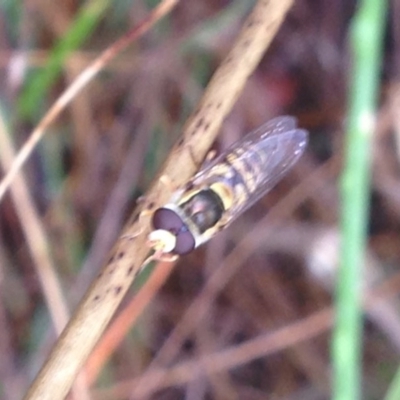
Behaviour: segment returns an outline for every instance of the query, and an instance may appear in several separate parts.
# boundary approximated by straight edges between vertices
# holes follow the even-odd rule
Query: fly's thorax
[[[221,201],[223,205],[224,211],[229,210],[232,206],[234,199],[234,193],[231,186],[230,186],[224,182],[215,182],[210,185],[210,189],[217,194]]]
[[[202,188],[204,189],[193,190],[186,196],[184,196],[179,204],[180,209],[181,209],[189,222],[194,225],[199,233],[202,234],[215,225],[220,219],[224,211],[224,204],[219,195],[215,191],[210,188]]]

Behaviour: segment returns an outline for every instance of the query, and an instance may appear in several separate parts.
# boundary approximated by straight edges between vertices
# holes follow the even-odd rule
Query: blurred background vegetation
[[[90,392],[94,399],[213,399],[329,399],[331,394],[329,348],[332,324],[329,312],[338,258],[338,179],[340,175],[351,60],[348,36],[357,1],[297,0],[256,72],[250,78],[236,106],[226,120],[215,148],[221,149],[270,118],[283,114],[295,115],[311,135],[307,153],[278,187],[209,243],[182,259],[105,365]],[[112,62],[72,102],[37,147],[24,169],[32,203],[41,216],[40,221],[69,309],[73,309],[100,268],[119,231],[160,166],[213,73],[230,48],[243,21],[255,2],[239,0],[186,0]],[[97,55],[148,15],[156,1],[43,1],[23,2],[2,0],[0,9],[1,51],[0,100],[1,118],[15,147],[19,148],[53,102]],[[400,58],[400,1],[393,0],[387,23],[373,156],[371,208],[368,224],[368,247],[363,284],[367,298],[363,353],[363,399],[382,399],[395,373],[400,353],[399,276],[397,269],[400,259],[400,186],[399,181],[400,135],[400,93],[397,81]],[[23,228],[24,211],[16,211],[15,202],[8,193],[0,206],[0,397],[7,399],[20,399],[55,341],[53,326]],[[225,367],[211,373],[198,360],[207,355],[218,354]],[[203,373],[188,377],[178,367],[189,361],[204,369]],[[171,341],[171,332],[186,313],[184,335]],[[216,270],[226,267],[216,291],[207,286]],[[173,371],[156,381],[153,372],[156,367]],[[242,351],[244,357],[233,360],[228,350]],[[121,308],[128,305],[135,292],[133,288]],[[158,352],[169,337],[168,348]],[[200,318],[200,308],[206,309],[205,316]]]

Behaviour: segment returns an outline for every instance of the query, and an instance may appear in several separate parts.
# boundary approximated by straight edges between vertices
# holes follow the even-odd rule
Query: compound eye
[[[174,251],[176,254],[183,255],[188,253],[195,249],[195,239],[191,232],[188,230],[179,233],[176,237],[176,242],[175,246]]]
[[[184,224],[181,218],[173,211],[169,209],[165,208],[158,208],[154,213],[152,219],[152,224],[155,229],[159,229],[166,230],[170,232],[175,234],[179,232],[182,228]]]
[[[176,242],[175,246],[174,251],[176,254],[183,255],[189,253],[195,249],[196,245],[196,241],[195,243],[194,237],[191,232],[187,230],[188,231],[180,232],[176,237]]]

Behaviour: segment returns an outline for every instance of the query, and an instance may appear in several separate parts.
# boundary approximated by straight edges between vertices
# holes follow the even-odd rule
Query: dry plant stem
[[[59,335],[67,323],[69,315],[55,271],[50,255],[48,247],[49,241],[44,230],[29,193],[24,177],[20,174],[15,177],[14,182],[11,188],[11,193],[22,228],[41,283],[46,301],[56,331]],[[0,114],[0,156],[3,169],[7,169],[13,162],[15,155],[14,150],[8,136],[7,130],[4,120]]]
[[[60,334],[68,320],[69,314],[55,270],[48,247],[49,241],[35,208],[24,178],[20,172],[15,178],[11,190],[11,195],[17,211],[36,270],[42,287],[46,302],[56,333]],[[5,124],[4,120],[0,115],[0,158],[3,169],[7,169],[13,162],[15,155]],[[84,381],[80,379],[75,383],[73,391],[75,399],[89,399],[86,385]]]
[[[25,400],[57,400],[65,397],[76,375],[101,335],[134,278],[139,274],[141,266],[148,252],[145,242],[149,229],[139,217],[140,211],[151,210],[167,201],[171,193],[158,178],[146,197],[145,201],[136,212],[112,251],[109,261],[90,288],[81,303],[77,311],[60,338],[26,396]],[[245,23],[244,27],[232,49],[212,79],[198,107],[184,128],[183,136],[172,150],[160,175],[168,176],[173,185],[179,186],[185,183],[195,172],[213,142],[223,120],[236,100],[248,77],[255,68],[266,48],[272,39],[291,4],[293,0],[278,0],[274,1],[260,0]],[[139,237],[136,232],[142,232]]]
[[[31,134],[29,138],[20,151],[0,184],[0,202],[18,171],[30,155],[49,127],[64,109],[67,105],[77,94],[81,90],[87,85],[89,81],[95,77],[104,67],[108,63],[131,43],[147,31],[161,18],[165,15],[177,4],[178,0],[164,0],[160,5],[153,10],[147,18],[137,27],[130,31],[116,42],[113,46],[104,51],[93,63],[82,72],[74,82],[56,101]]]

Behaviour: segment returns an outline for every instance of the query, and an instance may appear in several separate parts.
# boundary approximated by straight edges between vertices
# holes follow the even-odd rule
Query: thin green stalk
[[[33,118],[46,95],[49,89],[60,75],[64,62],[70,54],[82,45],[82,44],[94,30],[101,20],[102,17],[111,3],[106,0],[88,0],[82,7],[73,21],[67,32],[61,37],[50,52],[48,60],[43,69],[33,72],[31,77],[27,82],[18,102],[18,111],[21,116],[27,118]]]
[[[383,36],[387,4],[387,0],[361,0],[352,24],[350,39],[353,59],[351,78],[350,98],[345,149],[345,165],[342,178],[341,193],[342,204],[341,215],[342,246],[341,251],[341,261],[336,294],[336,322],[333,334],[332,352],[333,372],[333,400],[356,400],[361,398],[361,372],[362,324],[361,285],[366,239],[366,231],[369,211],[370,183],[370,163],[371,147],[378,87],[379,83]]]
[[[400,399],[400,369],[399,367],[388,390],[384,398],[384,400],[396,400]]]

